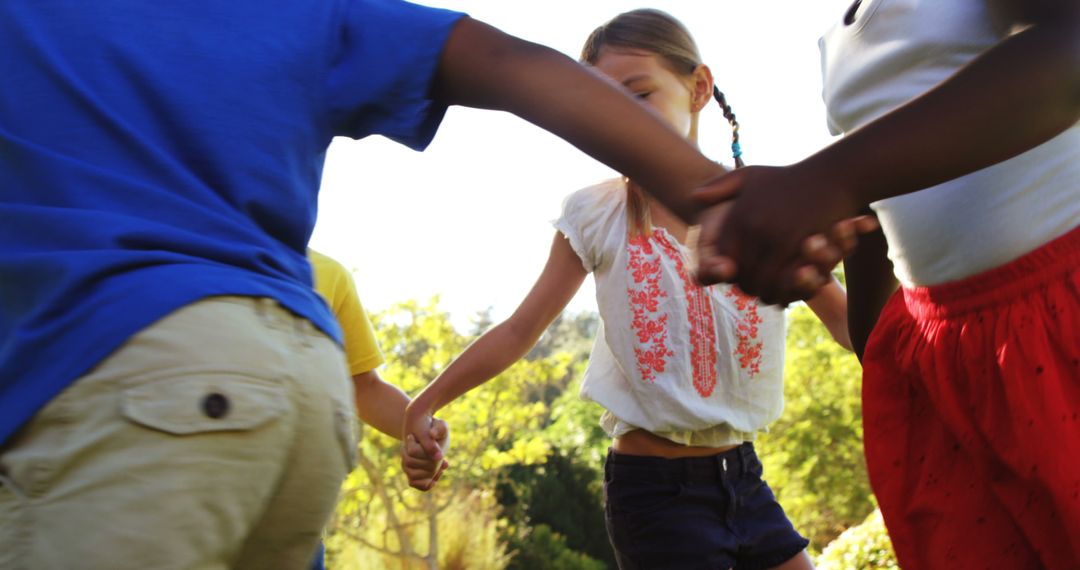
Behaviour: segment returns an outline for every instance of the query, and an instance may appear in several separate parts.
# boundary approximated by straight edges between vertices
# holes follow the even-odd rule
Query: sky
[[[440,304],[463,327],[476,312],[489,309],[496,321],[510,315],[542,270],[555,233],[550,221],[558,217],[564,196],[617,174],[554,136],[510,114],[451,107],[432,144],[422,154],[380,137],[335,140],[329,149],[319,201],[319,216],[310,246],[335,258],[352,270],[362,302],[369,311],[384,310],[397,301],[440,297]],[[818,38],[841,17],[850,0],[654,0],[650,3],[618,0],[450,0],[419,0],[423,4],[459,10],[517,36],[552,47],[576,59],[582,43],[593,29],[621,12],[642,7],[661,8],[682,21],[694,35],[704,59],[739,120],[742,147],[747,164],[791,164],[830,143],[822,101]],[[708,105],[700,120],[700,144],[705,155],[730,166],[730,130],[717,105]],[[567,308],[572,311],[596,310],[591,277]]]

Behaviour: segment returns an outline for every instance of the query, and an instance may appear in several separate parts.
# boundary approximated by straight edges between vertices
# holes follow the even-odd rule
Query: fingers
[[[732,259],[724,256],[720,256],[703,254],[703,259],[698,263],[697,275],[698,281],[705,286],[723,282],[728,282],[735,278],[737,274],[737,267]]]
[[[837,239],[827,238],[820,234],[815,234],[803,240],[800,250],[802,257],[799,263],[815,265],[820,273],[827,274],[841,261],[845,255],[844,245],[838,244]],[[846,239],[850,235],[851,248],[853,251],[855,241],[853,232],[854,226],[850,225],[840,232],[845,234],[838,239]],[[848,234],[849,229],[853,233]]]
[[[870,215],[863,215],[852,219],[855,223],[857,233],[861,235],[871,233],[881,228],[880,223],[876,216]]]
[[[449,442],[449,430],[447,422],[425,415],[412,421],[414,425],[423,425],[425,429],[407,429],[401,453],[402,457],[402,467],[410,486],[422,491],[429,491],[440,478],[449,464],[444,457],[446,446]]]
[[[411,435],[422,450],[423,454],[432,460],[440,460],[443,456],[443,452],[438,443],[438,438],[432,434],[438,422],[430,415],[424,415],[424,416],[412,419],[410,424],[406,426],[406,435]],[[447,430],[444,422],[440,430]]]
[[[429,434],[432,439],[437,442],[437,446],[444,455],[449,449],[449,439],[450,437],[449,428],[446,422],[442,420],[433,418]]]
[[[726,251],[720,249],[721,236],[727,215],[731,207],[731,203],[723,203],[706,209],[701,213],[699,230],[696,236],[696,272],[697,278],[702,285],[709,285],[721,282],[729,282],[736,277],[738,269],[734,260]]]
[[[443,460],[440,465],[437,471],[432,479],[432,484],[436,483],[442,476],[444,472],[448,469],[449,465],[448,461]]]
[[[798,300],[805,300],[814,296],[820,288],[827,284],[832,277],[828,274],[822,274],[818,267],[811,265],[804,265],[795,269],[791,272],[791,276],[787,281],[791,284],[787,287],[783,297],[785,302],[792,302]]]
[[[865,215],[844,219],[834,224],[828,233],[828,242],[842,253],[841,257],[847,257],[853,253],[858,243],[858,236],[867,234],[878,230],[880,225],[876,217],[871,215]]]
[[[450,464],[444,459],[433,459],[427,455],[423,448],[411,434],[406,436],[402,451],[402,467],[411,487],[424,491],[430,490],[441,475],[442,471]]]
[[[831,246],[838,250],[840,259],[854,252],[856,246],[858,241],[855,219],[845,219],[833,225],[828,232],[828,240]]]
[[[793,170],[787,168],[747,167],[730,173],[697,190],[694,198],[704,208],[700,215],[701,232],[697,250],[697,278],[704,286],[720,282],[734,283],[747,294],[757,296],[767,304],[783,304],[811,297],[831,279],[831,271],[847,256],[854,252],[860,236],[878,230],[877,220],[871,215],[843,219],[831,225],[818,225],[841,212],[842,208],[830,206],[838,194],[834,192],[809,192]]]
[[[744,184],[745,171],[736,170],[730,172],[711,181],[705,185],[695,190],[693,194],[693,198],[700,206],[705,207],[713,205],[719,202],[735,198]]]

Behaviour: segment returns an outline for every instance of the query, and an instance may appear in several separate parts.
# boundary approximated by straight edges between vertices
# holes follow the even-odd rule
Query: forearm
[[[465,19],[455,27],[444,49],[435,86],[435,96],[446,103],[511,112],[563,138],[583,151],[639,183],[687,223],[695,223],[698,207],[691,198],[691,191],[723,173],[723,168],[704,157],[687,141],[617,86],[556,51],[515,38],[474,20]]]
[[[807,304],[827,329],[834,340],[847,350],[852,351],[852,345],[848,329],[848,300],[844,290],[834,278],[831,283],[821,288],[815,296],[808,300]]]
[[[432,414],[465,393],[495,377],[526,355],[542,333],[542,328],[537,332],[521,330],[510,321],[504,321],[484,334],[472,344],[414,399],[412,408]]]
[[[887,257],[887,245],[883,232],[878,231],[862,236],[855,252],[844,260],[845,275],[847,284],[847,326],[853,350],[861,361],[870,334],[874,327],[885,304],[898,287],[898,283],[894,277],[892,264]]]
[[[401,428],[405,410],[410,401],[408,396],[400,389],[383,381],[374,370],[353,376],[356,409],[358,417],[365,423],[373,427],[383,433],[399,439],[402,437]]]
[[[1080,120],[1080,30],[1075,13],[1059,21],[1034,25],[1003,40],[933,90],[860,129],[796,166],[807,176],[823,176],[851,194],[851,206],[858,208],[876,200],[923,189],[1000,162],[1045,142]]]

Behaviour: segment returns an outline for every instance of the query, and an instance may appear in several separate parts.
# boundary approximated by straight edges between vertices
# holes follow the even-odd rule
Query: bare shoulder
[[[564,206],[585,207],[609,203],[613,201],[625,202],[625,181],[620,178],[614,178],[582,188],[568,195],[564,201]]]

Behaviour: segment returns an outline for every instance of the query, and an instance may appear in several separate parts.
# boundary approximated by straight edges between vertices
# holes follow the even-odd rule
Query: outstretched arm
[[[511,112],[559,136],[638,183],[677,216],[690,225],[701,223],[706,227],[719,227],[727,208],[718,202],[734,196],[736,192],[723,190],[713,183],[727,170],[703,156],[697,149],[650,110],[635,100],[621,87],[554,50],[518,39],[480,22],[464,17],[454,28],[444,48],[433,87],[433,96],[445,103]],[[810,250],[804,258],[817,266],[814,272],[806,271],[817,287],[828,274],[824,266],[839,263],[839,257],[825,253],[826,262],[820,262],[823,253]],[[709,204],[704,204],[694,192],[701,188],[711,188]],[[707,251],[702,262],[722,262]],[[823,234],[833,243],[833,233]]]
[[[691,191],[724,173],[723,167],[705,158],[696,148],[618,86],[565,56],[549,48],[521,40],[475,20],[463,18],[454,28],[444,48],[434,86],[434,96],[446,103],[511,112],[563,138],[590,155],[639,183],[688,224],[696,223],[698,207],[691,198]]]
[[[407,395],[399,388],[382,380],[376,369],[353,375],[356,412],[362,421],[385,434],[398,439],[402,437],[401,427],[407,407],[410,401]],[[437,441],[446,436],[446,427],[437,421],[431,426],[442,436],[433,436]]]
[[[409,404],[406,410],[403,429],[406,439],[413,437],[431,461],[441,459],[441,450],[429,433],[429,427],[434,413],[469,390],[493,378],[524,356],[533,347],[545,330],[566,306],[580,287],[587,274],[579,258],[561,233],[557,233],[546,266],[530,292],[511,316],[485,333],[473,343]],[[412,487],[423,490],[430,489],[432,482],[429,471],[417,468],[417,463],[426,460],[403,452],[403,467]]]
[[[1010,158],[1054,137],[1080,120],[1080,0],[988,0],[992,8],[1011,20],[1019,29],[935,88],[801,162],[784,168],[750,167],[732,172],[714,187],[718,198],[738,194],[725,227],[714,236],[715,253],[736,258],[738,277],[727,268],[703,268],[707,279],[734,280],[743,290],[775,303],[794,299],[791,276],[801,240],[862,209],[873,201],[923,189]]]
[[[812,297],[805,302],[824,325],[834,340],[847,350],[852,351],[852,345],[848,329],[848,303],[847,296],[844,290],[836,280],[832,279],[830,283],[824,286]]]
[[[375,369],[353,375],[356,412],[362,421],[383,433],[399,439],[402,437],[401,427],[404,421],[407,406],[410,400],[406,394],[397,387],[382,380]],[[436,459],[429,456],[418,458],[413,462],[412,467],[417,475],[436,481],[449,465],[440,453]],[[449,436],[448,426],[442,420],[432,419],[429,423],[427,431],[428,438],[436,442],[440,450],[444,448]]]
[[[855,132],[801,164],[799,169],[810,177],[835,179],[837,187],[851,196],[846,200],[860,208],[873,201],[923,189],[1006,160],[1053,138],[1080,120],[1080,0],[987,0],[988,5],[1017,30],[937,87]]]

